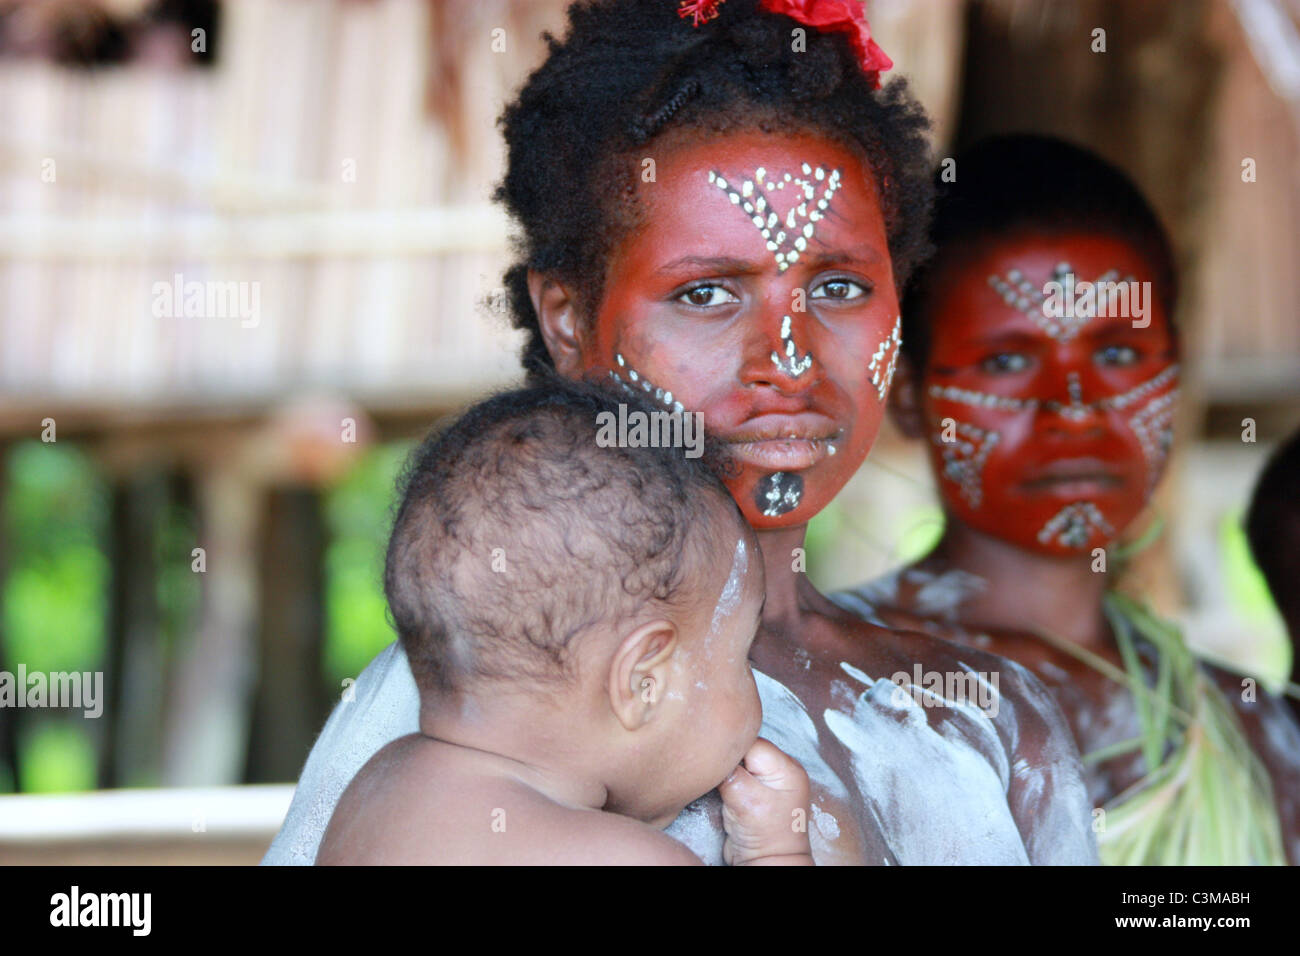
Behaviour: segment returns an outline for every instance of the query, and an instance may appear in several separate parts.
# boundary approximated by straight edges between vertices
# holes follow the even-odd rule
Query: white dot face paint
[[[931,397],[942,400],[977,408],[990,408],[1002,411],[1020,411],[1033,410],[1038,407],[1038,399],[1030,398],[1025,399],[998,395],[950,386],[931,385],[928,391]]]
[[[926,412],[931,446],[930,460],[946,503],[957,516],[983,531],[1035,551],[1077,552],[1106,544],[1140,513],[1161,475],[1173,442],[1179,366],[1172,362],[1143,368],[1141,380],[1116,363],[1092,372],[1083,367],[1062,369],[1049,387],[1057,394],[1022,397],[991,394],[953,385],[928,383]],[[1103,460],[1105,470],[1124,477],[1061,497],[1048,488],[1021,497],[1011,492],[1021,480],[1036,481],[1031,469],[1045,469],[1051,433],[1067,424],[1079,434],[1086,428],[1095,440],[1088,453]],[[1106,390],[1104,382],[1126,381],[1138,383],[1121,391]]]
[[[1174,418],[1180,390],[1177,386],[1179,367],[1175,362],[1153,377],[1122,393],[1102,399],[1099,403],[1103,408],[1121,410],[1136,409],[1126,422],[1139,440],[1147,466],[1147,492],[1153,491],[1172,446],[1174,431]]]
[[[631,385],[618,371],[609,370],[609,377],[629,393],[649,396],[675,414],[681,414],[685,408],[680,401],[674,400],[672,392],[657,386],[634,368],[628,365],[623,355],[619,353],[614,356],[619,367],[625,369]]]
[[[1078,372],[1071,371],[1067,375],[1067,389],[1069,400],[1067,405],[1054,400],[1050,400],[1044,403],[1045,409],[1072,421],[1082,421],[1090,415],[1098,413],[1100,409],[1099,403],[1084,403],[1082,399],[1082,386]]]
[[[944,478],[955,483],[972,508],[979,508],[983,499],[982,473],[988,457],[1000,439],[1000,432],[983,429],[968,423],[954,421],[952,435],[943,425],[943,418],[933,422],[931,440],[940,450],[943,463],[941,473]]]
[[[755,490],[755,502],[765,517],[778,517],[788,513],[798,506],[803,494],[803,477],[798,474],[790,474],[783,472],[775,472],[761,478]]]
[[[892,382],[896,367],[901,339],[901,316],[896,318],[892,331],[886,335],[872,355],[868,368],[871,373],[871,383],[877,389],[879,401],[883,402]]]
[[[1089,292],[1103,298],[1100,302],[1094,297],[1089,308],[1078,310],[1072,307],[1059,314],[1054,314],[1046,294],[1032,282],[1018,269],[1011,269],[1004,275],[988,275],[988,283],[1002,300],[1028,317],[1054,340],[1068,343],[1093,317],[1117,314],[1110,305],[1111,298],[1123,294],[1126,307],[1129,294],[1126,287],[1122,292],[1117,288],[1136,282],[1132,274],[1120,280],[1118,270],[1110,269],[1089,285]],[[1064,300],[1072,305],[1076,300],[1075,290],[1076,284],[1074,271],[1068,262],[1060,262],[1054,269],[1051,281],[1059,290]]]
[[[780,333],[784,354],[779,354],[774,351],[770,353],[771,362],[781,371],[792,378],[797,378],[803,375],[812,367],[813,357],[810,352],[800,356],[791,334],[792,326],[792,318],[787,314],[783,319]]]
[[[1038,540],[1044,544],[1054,542],[1064,547],[1079,550],[1084,549],[1096,534],[1099,543],[1108,540],[1115,532],[1098,507],[1090,501],[1081,501],[1067,505],[1049,519],[1038,533]]]
[[[801,168],[803,175],[797,178],[790,173],[779,174],[778,178],[769,178],[766,167],[758,167],[752,177],[743,178],[739,183],[729,181],[714,170],[708,171],[708,181],[726,193],[732,204],[739,207],[750,219],[763,237],[767,248],[774,256],[779,271],[783,272],[796,262],[814,236],[817,222],[825,216],[834,197],[841,185],[841,173],[839,169],[826,170],[803,162]],[[793,195],[781,197],[788,205],[784,217],[772,205],[772,193],[783,193],[788,185]]]
[[[1130,426],[1138,437],[1148,466],[1147,486],[1149,494],[1153,490],[1172,446],[1174,433],[1174,415],[1178,397],[1178,388],[1154,399],[1128,420]]]

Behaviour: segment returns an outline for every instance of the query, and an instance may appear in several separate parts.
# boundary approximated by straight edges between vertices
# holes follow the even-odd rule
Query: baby
[[[690,850],[661,832],[690,802],[717,787],[723,800],[727,863],[809,865],[807,776],[797,763],[757,735],[762,711],[747,657],[760,620],[765,587],[756,538],[705,457],[686,457],[682,448],[601,447],[598,420],[619,415],[619,403],[648,414],[635,396],[615,397],[596,387],[557,381],[483,401],[411,455],[387,554],[385,588],[392,617],[421,693],[420,731],[385,745],[361,770],[339,800],[315,861],[321,864],[699,864]]]

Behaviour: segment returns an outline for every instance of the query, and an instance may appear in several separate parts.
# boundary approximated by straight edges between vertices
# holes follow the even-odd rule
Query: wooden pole
[[[261,522],[259,669],[253,703],[245,781],[251,783],[294,781],[333,702],[325,692],[321,658],[324,635],[324,560],[326,537],[319,492],[308,488],[275,489],[268,494]]]
[[[135,785],[156,779],[161,738],[163,665],[160,632],[156,548],[169,501],[166,476],[155,468],[121,480],[113,487],[109,545],[111,578],[105,686],[107,700],[99,742],[98,787],[105,788]]]

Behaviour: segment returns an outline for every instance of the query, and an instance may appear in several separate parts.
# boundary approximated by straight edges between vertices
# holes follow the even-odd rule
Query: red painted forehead
[[[1048,333],[1016,304],[1006,301],[1005,290],[1017,277],[1040,292],[1060,266],[1068,266],[1077,281],[1094,282],[1106,276],[1152,283],[1152,325],[1144,330],[1146,338],[1172,345],[1172,330],[1163,302],[1155,268],[1135,246],[1120,237],[1092,232],[1063,232],[1058,234],[1022,233],[969,243],[940,270],[929,304],[931,359],[947,345],[957,346],[1004,333],[1023,333],[1048,340]]]
[[[745,131],[699,139],[681,138],[650,154],[655,163],[655,181],[645,183],[644,162],[638,187],[639,223],[620,251],[640,259],[649,255],[659,267],[682,259],[729,257],[759,269],[779,271],[775,252],[794,250],[795,231],[813,226],[799,257],[836,256],[878,262],[888,255],[885,228],[872,172],[856,154],[836,143],[812,134],[775,134]],[[816,208],[835,175],[833,194],[825,209]],[[790,234],[776,251],[768,247],[782,230]],[[763,233],[770,215],[779,217],[766,238]],[[759,197],[764,200],[764,209],[755,208]]]

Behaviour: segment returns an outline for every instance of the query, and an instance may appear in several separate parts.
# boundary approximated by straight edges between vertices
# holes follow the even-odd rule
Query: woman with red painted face
[[[1113,593],[1115,541],[1143,515],[1169,454],[1179,381],[1173,257],[1165,233],[1148,204],[1122,173],[1081,149],[1042,137],[1012,136],[989,141],[956,159],[956,183],[942,185],[932,234],[938,250],[914,281],[904,306],[904,350],[890,408],[903,431],[926,442],[947,521],[940,541],[924,559],[835,599],[866,618],[899,627],[915,627],[1020,661],[1046,682],[1067,716],[1083,754],[1104,862],[1281,862],[1284,842],[1294,860],[1300,845],[1300,731],[1286,708],[1253,682],[1197,663],[1172,627],[1132,600]]]
[[[1097,860],[1078,756],[1062,718],[1041,684],[1019,665],[930,637],[868,625],[821,596],[802,573],[805,528],[859,467],[877,435],[899,352],[898,289],[923,251],[930,191],[924,116],[899,82],[879,91],[878,72],[888,67],[853,0],[731,0],[678,5],[670,0],[608,0],[571,6],[568,30],[502,117],[509,163],[499,195],[521,228],[520,260],[505,277],[516,324],[526,332],[524,364],[532,378],[590,378],[649,397],[668,411],[703,415],[706,440],[723,443],[731,463],[727,484],[759,538],[767,581],[766,610],[751,656],[764,711],[763,735],[804,765],[814,785],[809,837],[818,863],[1091,863]],[[375,748],[416,728],[415,689],[400,650],[390,647],[358,680],[356,701],[337,707],[309,760],[289,817],[267,861],[310,862],[333,800]],[[719,861],[723,834],[716,798],[691,806],[668,830],[708,861]],[[961,676],[971,694],[915,696],[890,680],[919,662],[926,670]]]

